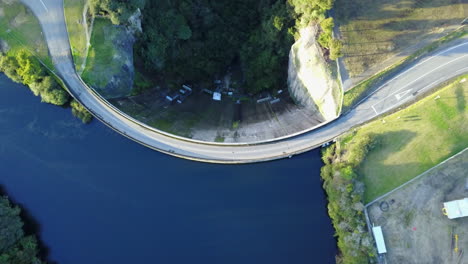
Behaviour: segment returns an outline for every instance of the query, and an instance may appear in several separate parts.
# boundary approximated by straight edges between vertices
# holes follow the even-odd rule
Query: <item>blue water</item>
[[[83,125],[71,116],[70,111],[41,103],[23,86],[12,83],[0,75],[0,186],[16,202],[20,204],[37,223],[40,240],[48,250],[48,259],[63,264],[125,264],[145,263],[182,264],[190,263],[221,264],[272,264],[333,263],[336,249],[332,226],[326,212],[326,203],[319,176],[321,164],[319,152],[315,151],[286,160],[243,166],[226,166],[197,163],[170,157],[140,146],[117,134],[97,121],[89,125]]]

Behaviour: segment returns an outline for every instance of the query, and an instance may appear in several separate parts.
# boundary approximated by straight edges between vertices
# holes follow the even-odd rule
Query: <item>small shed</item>
[[[468,198],[464,198],[464,199],[452,201],[450,202],[445,202],[444,205],[443,211],[446,216],[450,219],[452,219],[464,217],[468,216]]]
[[[181,96],[178,94],[170,94],[172,95],[167,95],[166,98],[166,100],[170,101],[168,102],[173,102],[179,98]]]
[[[186,85],[182,85],[183,89],[188,90],[186,91],[192,92],[192,88],[190,86]]]
[[[214,92],[213,95],[213,100],[217,101],[221,101],[222,96],[221,93],[217,92]]]
[[[376,226],[372,228],[373,234],[376,242],[377,248],[378,253],[381,254],[387,253],[387,252],[386,248],[382,231],[381,226]]]

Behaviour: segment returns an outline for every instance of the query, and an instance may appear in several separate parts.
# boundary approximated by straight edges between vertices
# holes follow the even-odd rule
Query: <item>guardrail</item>
[[[101,103],[124,118],[144,128],[156,133],[169,137],[183,141],[188,142],[199,144],[219,146],[245,146],[258,145],[270,143],[280,141],[302,135],[317,129],[326,125],[338,119],[339,115],[335,118],[304,130],[299,131],[295,133],[284,136],[271,139],[249,142],[230,143],[222,142],[214,142],[198,140],[188,138],[175,135],[150,126],[130,116],[119,109],[113,105],[109,102],[96,91],[91,87],[88,86],[76,72],[75,68],[75,72],[79,80],[83,85],[87,91],[94,95]],[[64,13],[65,21],[69,43],[69,46],[71,46],[66,16],[65,9],[63,11]],[[95,117],[97,115],[92,111],[90,111]],[[83,104],[86,109],[90,110],[90,109]],[[73,63],[73,57],[71,56],[70,58]],[[323,142],[321,145],[328,142]],[[71,53],[71,47],[70,49],[70,55]],[[100,120],[103,118],[99,118]]]

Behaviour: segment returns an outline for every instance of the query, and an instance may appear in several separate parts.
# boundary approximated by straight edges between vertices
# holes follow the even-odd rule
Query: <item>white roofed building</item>
[[[444,205],[443,211],[446,216],[450,219],[453,219],[468,216],[468,198],[464,198],[464,199],[452,201],[450,202],[445,202]]]
[[[222,96],[221,93],[217,92],[214,92],[213,95],[213,100],[217,101],[221,101]]]
[[[377,250],[379,254],[383,254],[387,253],[386,246],[385,244],[381,226],[374,226],[376,227],[372,227],[372,229],[376,243],[377,247]]]

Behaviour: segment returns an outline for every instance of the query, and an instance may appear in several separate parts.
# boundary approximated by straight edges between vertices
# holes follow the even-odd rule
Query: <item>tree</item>
[[[72,108],[72,114],[76,117],[82,120],[83,123],[90,123],[93,117],[87,110],[86,108],[77,101],[76,100],[72,100],[70,104]]]
[[[5,197],[0,197],[0,263],[5,264],[40,264],[42,263],[37,256],[38,254],[38,247],[36,238],[33,236],[25,236],[23,229],[23,223],[20,217],[20,210],[17,206],[12,206],[9,200]]]
[[[15,58],[1,54],[0,57],[0,71],[2,71],[9,78],[15,82],[20,83],[22,82],[22,78],[18,75],[17,70],[19,67],[17,60]]]
[[[22,78],[22,82],[27,85],[34,83],[41,79],[45,75],[43,69],[40,64],[38,60],[34,58],[25,50],[20,50],[15,57],[18,65],[17,70],[18,75]]]
[[[327,18],[321,21],[320,24],[321,27],[324,32],[331,33],[333,30],[334,26],[334,22],[333,18],[329,17],[331,18]]]
[[[341,41],[337,39],[333,39],[331,42],[330,49],[330,59],[335,60],[342,56],[343,56],[342,49],[343,44],[342,43]]]
[[[143,8],[145,4],[145,0],[89,0],[90,7],[90,11],[92,15],[98,15],[108,17],[114,25],[124,24],[127,23],[131,15],[135,12],[137,8]]]

